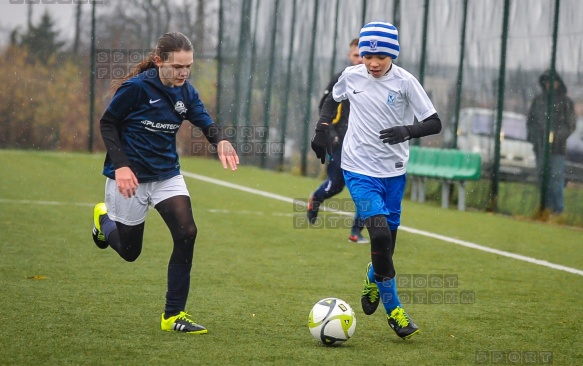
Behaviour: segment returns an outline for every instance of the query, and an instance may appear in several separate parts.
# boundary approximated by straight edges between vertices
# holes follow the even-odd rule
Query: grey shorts
[[[172,197],[181,195],[186,196],[190,196],[182,174],[169,179],[156,182],[144,183],[140,183],[136,191],[136,195],[130,198],[125,198],[119,191],[115,180],[107,178],[105,186],[105,204],[107,208],[108,214],[111,220],[130,226],[134,226],[144,222],[150,206],[155,207],[159,202]]]

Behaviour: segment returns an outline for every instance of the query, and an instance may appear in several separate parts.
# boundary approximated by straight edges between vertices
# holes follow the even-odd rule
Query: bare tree
[[[78,2],[76,8],[75,29],[75,33],[73,45],[73,53],[78,55],[80,42],[81,24],[82,6],[82,2]]]
[[[194,22],[192,20],[193,11],[192,8],[192,2],[189,0],[183,0],[179,7],[175,8],[176,20],[176,27],[190,39],[193,39],[195,32]]]
[[[146,44],[150,45],[154,44],[159,36],[163,33],[168,32],[171,19],[171,14],[169,4],[169,0],[148,0],[144,1],[138,0],[133,0],[142,6],[143,14],[143,18],[146,24]]]
[[[198,0],[196,17],[195,24],[195,39],[194,50],[197,55],[199,55],[203,53],[205,41],[205,4],[204,0]]]
[[[28,27],[30,27],[32,23],[33,9],[32,5],[34,4],[31,1],[29,4],[28,2],[27,17],[27,23]]]
[[[171,6],[172,0],[128,0],[123,2],[119,2],[109,13],[102,14],[100,18],[101,38],[102,43],[111,47],[128,48],[141,48],[145,49],[153,47],[159,36],[168,31],[172,18]]]

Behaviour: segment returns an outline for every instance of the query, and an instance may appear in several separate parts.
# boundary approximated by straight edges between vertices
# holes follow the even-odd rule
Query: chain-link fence
[[[397,63],[418,78],[430,96],[444,125],[442,133],[411,142],[425,147],[456,148],[480,153],[483,161],[483,180],[468,192],[468,206],[530,216],[544,208],[559,211],[550,201],[564,191],[566,204],[561,218],[567,223],[583,223],[583,64],[579,63],[583,55],[583,2],[574,0],[149,0],[84,2],[96,4],[97,22],[90,20],[87,7],[77,4],[76,38],[72,57],[44,57],[37,66],[29,60],[35,53],[19,47],[28,44],[32,50],[42,49],[48,44],[41,35],[54,35],[47,19],[45,33],[15,29],[11,33],[11,44],[1,55],[7,60],[4,84],[18,92],[5,94],[0,118],[1,148],[59,148],[73,150],[85,143],[87,126],[81,117],[87,109],[94,110],[94,118],[89,118],[89,150],[104,148],[94,127],[108,101],[106,90],[111,80],[121,77],[148,54],[160,33],[179,30],[193,40],[195,57],[191,78],[207,108],[236,144],[243,163],[310,176],[322,175],[323,168],[311,151],[309,141],[318,118],[317,104],[330,77],[348,66],[349,41],[357,37],[363,24],[377,19],[390,22],[398,26],[401,50]],[[200,131],[180,129],[178,146],[181,154],[211,155]],[[53,78],[15,79],[10,74],[32,69],[38,75],[63,75]],[[560,79],[560,88],[543,95],[541,85]],[[14,1],[11,6],[25,6],[34,11],[39,1]],[[41,92],[51,97],[27,99],[25,90]],[[566,111],[576,115],[576,129],[572,131]],[[76,92],[91,83],[96,95]],[[56,10],[58,6],[49,0],[39,2]],[[555,184],[565,172],[566,186]],[[58,39],[52,39],[55,52],[60,49]],[[90,62],[95,74],[75,70],[89,70]],[[89,39],[96,50],[89,53]],[[85,66],[85,55],[92,54]]]
[[[349,65],[346,55],[350,41],[357,37],[362,24],[374,20],[393,22],[399,29],[401,52],[396,63],[408,70],[421,81],[434,103],[445,128],[440,135],[421,139],[420,145],[473,151],[482,154],[485,199],[468,200],[479,207],[498,210],[500,194],[515,190],[521,194],[515,212],[531,215],[536,212],[542,193],[536,182],[546,177],[551,182],[557,173],[553,166],[553,152],[550,148],[546,175],[542,174],[544,158],[537,163],[535,150],[528,138],[527,118],[535,97],[541,93],[540,76],[552,67],[564,83],[579,118],[578,127],[569,138],[566,155],[567,196],[577,198],[566,203],[567,212],[583,211],[581,188],[577,183],[583,181],[583,70],[580,59],[583,54],[583,25],[576,14],[583,14],[583,3],[576,0],[410,0],[406,1],[392,0],[292,0],[288,1],[220,0],[219,25],[217,116],[219,123],[236,128],[238,141],[245,162],[267,168],[317,175],[321,169],[308,146],[317,117],[317,103],[332,74]],[[552,131],[539,133],[549,136],[551,143],[559,136]],[[546,110],[546,103],[538,109]],[[497,144],[495,135],[501,136]]]

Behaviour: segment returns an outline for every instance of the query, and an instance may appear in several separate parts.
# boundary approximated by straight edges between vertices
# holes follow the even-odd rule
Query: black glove
[[[311,141],[311,146],[312,150],[316,153],[317,158],[320,159],[322,164],[324,164],[326,160],[327,153],[330,153],[329,138],[329,133],[327,129],[316,129],[315,135],[313,137]]]
[[[396,126],[386,129],[380,131],[380,138],[384,144],[388,142],[391,146],[392,145],[400,143],[407,141],[411,138],[411,134],[409,128],[406,126]]]

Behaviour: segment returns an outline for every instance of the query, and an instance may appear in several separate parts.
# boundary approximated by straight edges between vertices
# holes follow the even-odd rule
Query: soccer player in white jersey
[[[386,311],[388,323],[400,338],[407,339],[419,332],[418,328],[401,306],[397,292],[393,259],[398,227],[400,223],[401,206],[406,180],[406,170],[409,154],[409,140],[441,132],[441,122],[431,101],[417,79],[407,71],[393,63],[399,54],[398,31],[392,24],[384,22],[372,22],[365,25],[360,31],[359,48],[364,64],[346,68],[324,104],[312,141],[312,148],[320,160],[329,150],[326,135],[331,116],[341,100],[349,99],[351,106],[348,127],[342,151],[342,167],[347,187],[356,205],[357,214],[364,222],[370,236],[371,246],[371,261],[368,265],[361,301],[364,313],[368,315],[375,313],[381,299]],[[414,116],[421,122],[414,124]]]

